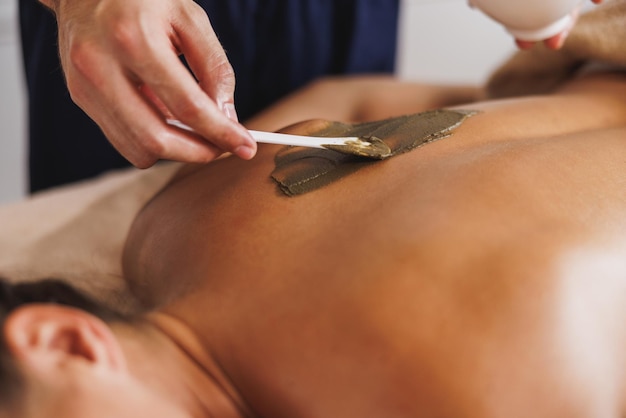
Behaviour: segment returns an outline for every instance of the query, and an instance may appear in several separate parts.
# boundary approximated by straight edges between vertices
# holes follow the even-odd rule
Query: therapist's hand
[[[548,48],[556,50],[562,47],[569,34],[569,33],[578,19],[579,9],[576,9],[573,13],[573,17],[571,26],[561,33],[554,36],[543,41],[543,42]],[[527,41],[516,39],[517,46],[521,49],[528,49],[532,48],[535,42]],[[600,4],[604,0],[592,0],[593,3]]]
[[[147,168],[160,159],[199,163],[211,161],[227,150],[245,159],[251,159],[256,151],[256,144],[246,129],[237,122],[233,99],[235,81],[233,71],[204,11],[191,0],[39,0],[55,12],[59,28],[59,52],[71,98],[98,124],[115,148],[137,167]],[[197,134],[169,125],[165,120],[169,118],[174,118],[191,127]],[[193,71],[192,76],[179,59],[181,53]]]

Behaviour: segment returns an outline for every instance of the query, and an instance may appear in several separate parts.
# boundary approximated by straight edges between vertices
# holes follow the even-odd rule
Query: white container
[[[470,6],[479,9],[487,15],[504,26],[516,39],[524,41],[541,41],[552,37],[562,32],[573,24],[573,12],[581,5],[581,0],[469,0]]]

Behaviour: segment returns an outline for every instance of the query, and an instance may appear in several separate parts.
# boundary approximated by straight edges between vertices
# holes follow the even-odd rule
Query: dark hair
[[[0,327],[2,331],[0,335],[0,403],[5,404],[10,403],[18,397],[23,387],[23,378],[7,347],[4,332],[4,325],[11,312],[24,305],[36,303],[65,305],[83,310],[108,322],[123,321],[130,320],[126,316],[99,303],[68,284],[56,279],[48,279],[32,282],[11,284],[8,280],[0,278]]]

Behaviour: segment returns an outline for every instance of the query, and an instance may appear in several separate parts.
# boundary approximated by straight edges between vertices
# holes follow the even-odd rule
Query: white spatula
[[[375,142],[369,139],[354,137],[316,137],[277,133],[249,130],[252,137],[258,142],[272,144],[331,149],[343,153],[378,159],[384,158],[389,155],[391,151],[383,142],[379,140]],[[177,120],[171,119],[167,119],[168,124],[190,131],[193,131],[190,127]]]

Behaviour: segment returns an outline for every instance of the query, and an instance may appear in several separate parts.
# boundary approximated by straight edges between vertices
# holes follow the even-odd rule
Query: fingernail
[[[254,157],[256,153],[256,149],[250,147],[245,145],[241,145],[243,146],[238,147],[234,152],[237,156],[245,160],[249,160],[253,158]]]
[[[252,159],[255,155],[257,150],[257,144],[252,138],[248,138],[244,144],[239,146],[234,150],[234,154],[243,159],[248,160]]]
[[[547,47],[551,49],[556,50],[561,49],[564,44],[568,35],[567,31],[553,37],[549,39],[544,42]]]
[[[534,46],[534,42],[524,41],[516,39],[515,42],[518,48],[522,50],[526,50],[530,49]]]
[[[237,122],[239,121],[235,106],[233,103],[225,103],[223,106],[223,111],[229,119],[233,120],[233,121]]]

